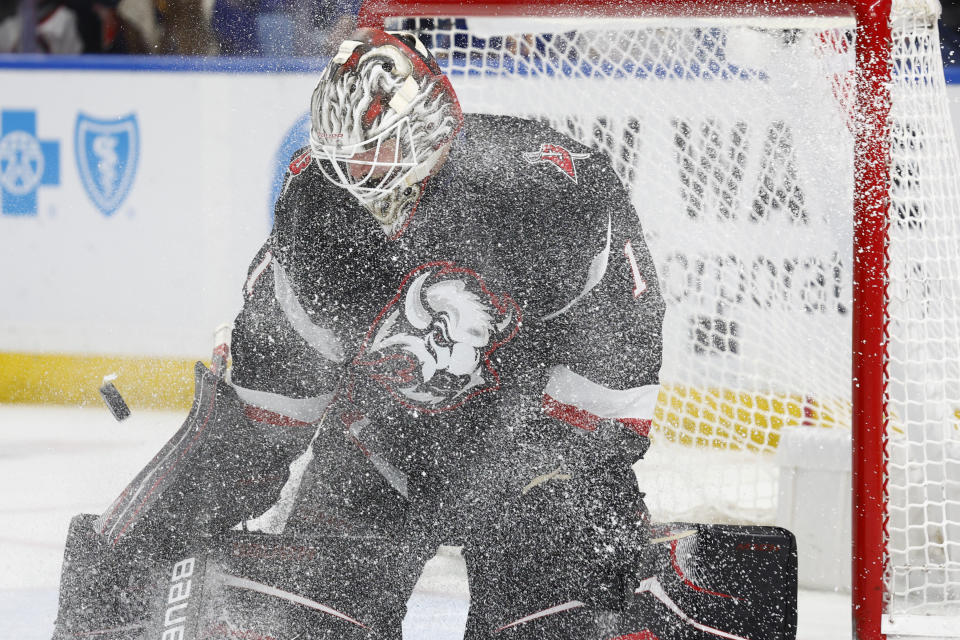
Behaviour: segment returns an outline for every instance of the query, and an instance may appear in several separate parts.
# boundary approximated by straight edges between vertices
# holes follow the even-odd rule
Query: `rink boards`
[[[134,406],[188,406],[191,362],[210,353],[215,326],[232,320],[242,304],[241,289],[249,262],[270,230],[275,193],[292,152],[306,143],[306,111],[321,61],[288,61],[277,73],[271,64],[134,58],[124,67],[116,59],[55,58],[51,68],[32,65],[0,67],[0,246],[6,274],[0,287],[0,401],[79,403],[94,399],[101,377],[114,371],[120,374],[117,384]]]

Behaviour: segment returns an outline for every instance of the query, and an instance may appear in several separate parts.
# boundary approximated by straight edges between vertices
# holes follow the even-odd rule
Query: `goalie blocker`
[[[60,604],[55,640],[95,635],[113,640],[197,640],[209,638],[283,638],[296,637],[354,639],[380,638],[378,617],[381,606],[377,576],[393,576],[408,559],[396,544],[393,553],[384,553],[384,541],[377,538],[335,537],[294,537],[232,531],[211,538],[199,537],[186,544],[176,557],[160,560],[148,553],[128,555],[118,573],[117,558],[95,530],[96,516],[82,515],[73,519],[65,555]],[[794,536],[780,528],[672,523],[655,526],[657,534],[635,567],[626,567],[628,591],[622,611],[609,613],[601,638],[612,640],[793,640],[796,632],[796,554]],[[563,617],[596,618],[598,613],[579,603],[559,603],[553,609],[489,632],[491,636],[515,639],[547,638]]]

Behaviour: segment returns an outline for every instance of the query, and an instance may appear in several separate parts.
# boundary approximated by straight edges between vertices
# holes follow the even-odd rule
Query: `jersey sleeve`
[[[317,421],[329,402],[338,383],[346,356],[335,328],[318,324],[302,306],[288,267],[284,265],[283,235],[295,213],[298,198],[294,194],[299,173],[309,164],[309,154],[301,150],[292,158],[276,208],[274,230],[251,262],[242,291],[244,304],[234,323],[231,348],[233,359],[231,381],[244,405],[247,416],[258,421],[281,425],[305,425]]]
[[[662,356],[662,326],[664,305],[653,261],[645,241],[639,220],[626,191],[604,159],[600,166],[601,179],[593,182],[578,210],[587,222],[579,228],[576,249],[569,251],[575,262],[565,264],[568,285],[554,303],[555,309],[543,317],[544,325],[553,337],[551,366],[542,398],[544,412],[579,429],[593,431],[603,422],[613,422],[628,433],[643,437],[640,456],[645,449],[659,387],[659,373]]]

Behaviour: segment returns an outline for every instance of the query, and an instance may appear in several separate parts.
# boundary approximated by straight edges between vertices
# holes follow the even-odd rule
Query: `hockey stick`
[[[226,375],[230,353],[230,344],[233,325],[229,323],[225,323],[218,326],[214,333],[214,348],[212,352],[211,363],[211,369],[214,374],[221,378]]]

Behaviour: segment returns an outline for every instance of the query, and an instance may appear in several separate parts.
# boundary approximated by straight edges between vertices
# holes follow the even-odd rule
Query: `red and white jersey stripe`
[[[333,393],[324,394],[316,397],[306,398],[294,398],[274,393],[249,389],[234,384],[233,386],[244,407],[244,413],[248,418],[257,422],[278,426],[308,426],[316,423],[322,416],[324,411],[333,398]]]
[[[551,369],[543,397],[543,409],[549,415],[583,429],[593,430],[602,419],[616,419],[642,436],[648,434],[659,391],[659,385],[648,385],[622,390],[611,389],[590,380],[574,372],[566,366],[556,366]]]

